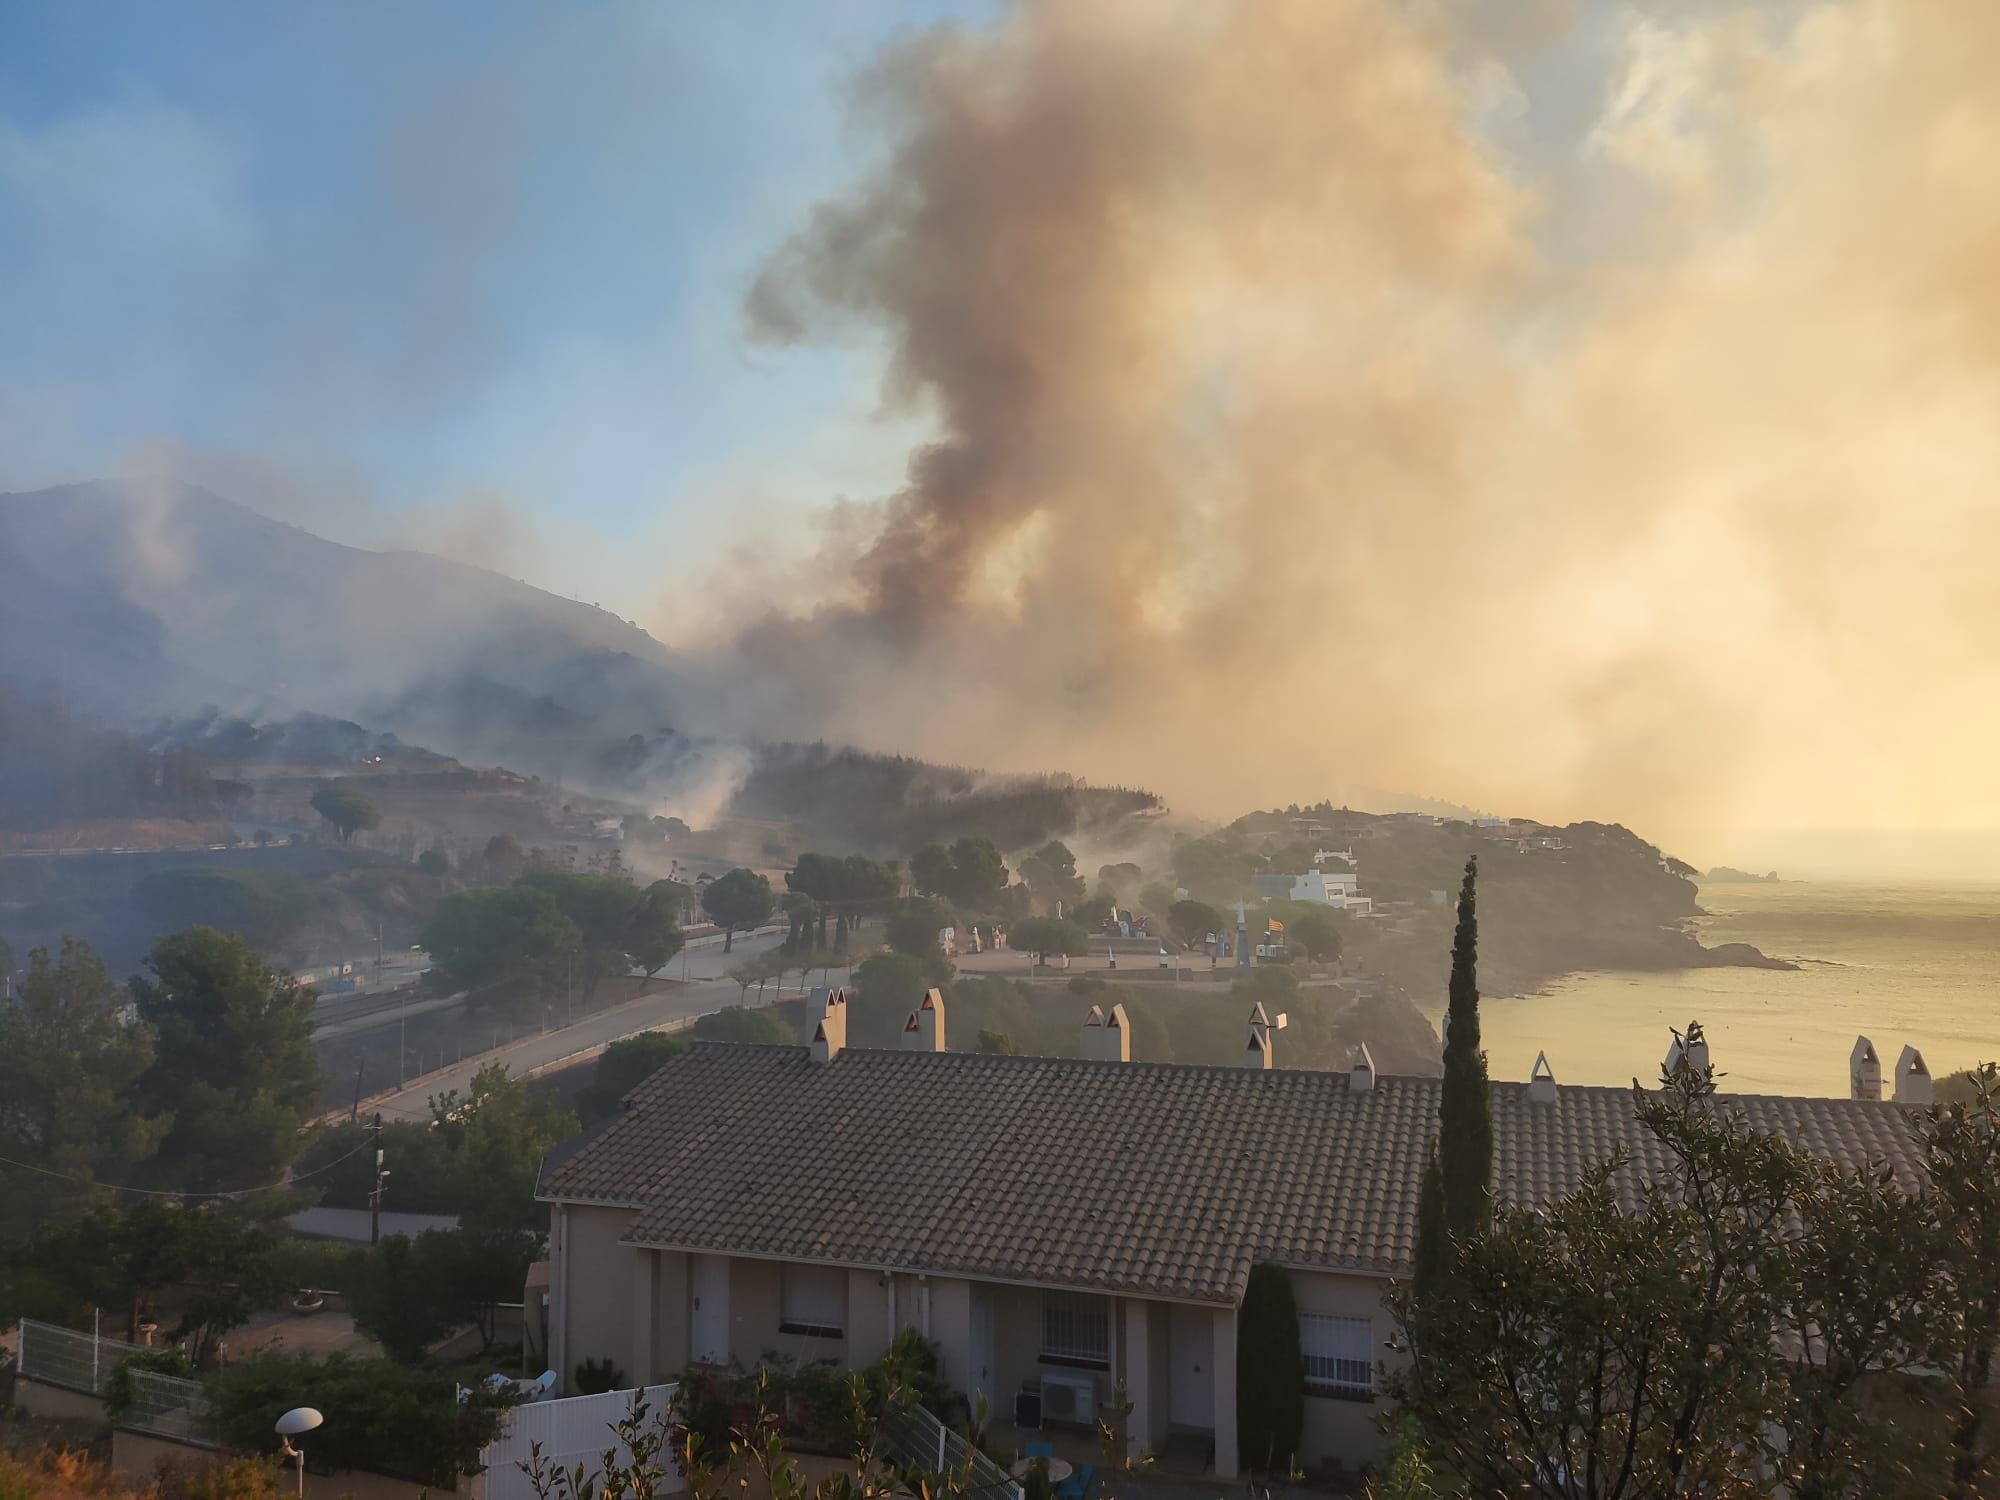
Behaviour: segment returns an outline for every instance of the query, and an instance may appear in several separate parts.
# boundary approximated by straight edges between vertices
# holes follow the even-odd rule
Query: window
[[[1106,1297],[1077,1293],[1045,1293],[1042,1300],[1042,1328],[1041,1357],[1044,1361],[1103,1368],[1109,1368],[1110,1326],[1110,1302]]]
[[[1309,1393],[1346,1398],[1373,1398],[1376,1354],[1371,1319],[1301,1314],[1300,1319],[1300,1338],[1306,1384]]]
[[[847,1276],[844,1270],[829,1267],[787,1264],[782,1267],[781,1332],[816,1337],[837,1338],[843,1335]]]

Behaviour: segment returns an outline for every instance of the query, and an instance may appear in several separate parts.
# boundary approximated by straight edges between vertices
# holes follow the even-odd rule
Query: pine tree
[[[1486,1222],[1491,1209],[1492,1129],[1486,1061],[1480,1042],[1477,979],[1477,925],[1475,911],[1476,856],[1468,858],[1458,904],[1445,1027],[1444,1072],[1439,1111],[1439,1132],[1426,1167],[1420,1193],[1416,1280],[1419,1299],[1427,1299],[1443,1279],[1448,1242],[1464,1239]]]

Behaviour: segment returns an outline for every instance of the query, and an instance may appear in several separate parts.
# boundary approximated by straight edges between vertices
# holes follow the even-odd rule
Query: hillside
[[[1030,848],[1054,837],[1107,834],[1129,839],[1137,822],[1164,811],[1159,798],[1138,789],[1090,786],[1066,775],[1007,776],[819,743],[761,746],[732,801],[732,811],[743,817],[779,819],[797,824],[814,840],[896,856],[963,836],[986,838],[1002,849]]]
[[[306,711],[359,721],[479,763],[524,757],[496,752],[519,745],[554,754],[556,737],[623,737],[675,721],[693,694],[676,656],[642,630],[606,612],[474,567],[415,552],[370,552],[333,543],[200,488],[97,482],[0,497],[0,675],[128,727],[155,715],[182,715],[206,704],[262,720]]]
[[[1362,892],[1375,901],[1375,916],[1346,925],[1348,958],[1413,994],[1442,994],[1448,974],[1453,901],[1467,856],[1478,855],[1481,992],[1495,997],[1530,992],[1566,973],[1590,970],[1669,970],[1722,966],[1792,967],[1741,943],[1704,948],[1691,929],[1698,910],[1692,869],[1620,825],[1586,822],[1557,827],[1522,821],[1482,824],[1410,814],[1384,816],[1323,806],[1246,815],[1219,834],[1176,846],[1176,871],[1204,899],[1231,902],[1253,874],[1267,869],[1297,871],[1321,847],[1353,852]]]

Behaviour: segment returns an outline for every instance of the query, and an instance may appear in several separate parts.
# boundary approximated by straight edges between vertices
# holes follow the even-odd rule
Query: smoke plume
[[[1373,0],[1254,0],[1215,6],[1025,3],[990,29],[925,32],[883,57],[857,86],[857,118],[882,149],[878,168],[817,210],[760,271],[746,301],[752,331],[766,341],[887,340],[886,407],[934,424],[898,494],[844,509],[786,607],[745,624],[737,642],[747,728],[825,732],[956,760],[1139,779],[1197,808],[1312,797],[1358,783],[1437,793],[1509,813],[1620,817],[1673,836],[1759,821],[1933,822],[2000,818],[1983,762],[2000,702],[2000,514],[1991,477],[2000,470],[2000,10],[1983,0],[1835,0],[1771,7],[1507,7],[1515,32],[1459,25],[1452,7]]]

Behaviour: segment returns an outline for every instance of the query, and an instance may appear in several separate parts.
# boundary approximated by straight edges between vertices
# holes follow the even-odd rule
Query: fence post
[[[101,1329],[101,1309],[93,1306],[92,1358],[92,1394],[100,1394],[102,1390],[100,1372]]]

